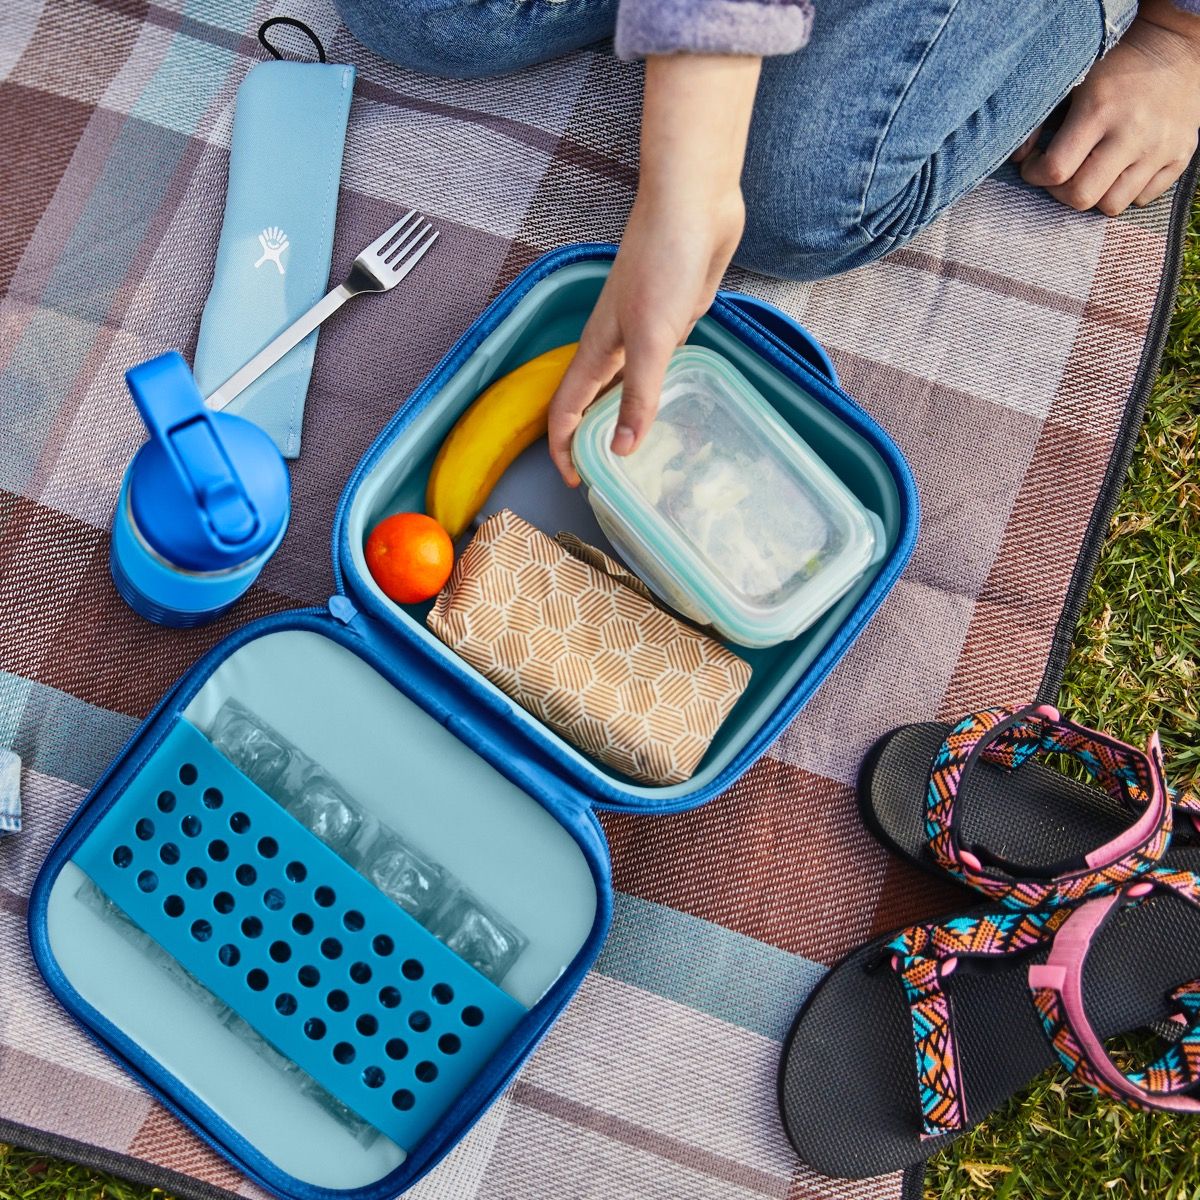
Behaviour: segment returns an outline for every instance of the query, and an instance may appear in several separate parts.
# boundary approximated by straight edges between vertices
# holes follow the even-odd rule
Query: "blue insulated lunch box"
[[[784,729],[860,633],[911,557],[919,518],[914,482],[899,450],[839,386],[830,359],[798,325],[765,302],[723,291],[689,339],[732,361],[880,521],[886,551],[850,591],[796,640],[745,653],[753,678],[690,781],[664,788],[638,784],[578,752],[479,675],[425,629],[426,606],[397,607],[377,589],[364,565],[363,540],[387,513],[421,509],[429,470],[440,443],[465,408],[492,380],[547,349],[577,339],[613,261],[611,245],[568,246],[537,261],[490,305],[381,432],[348,480],[335,515],[333,553],[336,592],[326,605],[255,620],[223,641],[177,682],[110,765],[51,849],[30,896],[29,921],[34,959],[55,996],[94,1039],[200,1137],[260,1186],[287,1200],[384,1200],[406,1190],[453,1148],[508,1083],[575,993],[602,946],[612,913],[612,868],[597,809],[656,814],[695,807],[728,788]],[[583,497],[553,483],[544,447],[532,447],[507,474],[491,500],[548,529],[568,528],[606,548]]]

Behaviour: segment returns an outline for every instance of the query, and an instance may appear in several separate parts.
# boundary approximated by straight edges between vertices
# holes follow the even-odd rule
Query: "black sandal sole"
[[[1038,869],[1086,853],[1123,832],[1133,820],[1133,815],[1103,789],[1068,777],[1034,760],[1013,771],[977,760],[961,785],[960,844],[982,846],[1012,862]],[[879,841],[915,866],[950,879],[929,854],[924,829],[926,794],[934,757],[953,726],[939,723],[903,725],[877,741],[866,756],[858,774],[857,793],[862,819]]]

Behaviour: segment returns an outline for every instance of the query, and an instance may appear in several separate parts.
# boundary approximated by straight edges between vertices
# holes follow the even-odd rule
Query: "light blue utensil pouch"
[[[212,287],[202,317],[193,371],[202,394],[208,396],[294,319],[314,304],[327,291],[345,133],[355,78],[354,66],[275,60],[254,66],[239,89],[232,137],[227,198]],[[304,406],[319,333],[315,331],[229,404],[228,411],[251,419],[272,437],[284,457],[299,455]]]

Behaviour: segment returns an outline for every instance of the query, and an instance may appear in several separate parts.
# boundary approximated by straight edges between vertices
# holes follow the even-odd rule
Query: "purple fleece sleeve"
[[[1200,0],[1173,0],[1176,7],[1184,11],[1200,15]]]
[[[812,22],[812,0],[619,0],[615,42],[617,54],[624,59],[679,52],[775,55],[792,53],[807,44]]]

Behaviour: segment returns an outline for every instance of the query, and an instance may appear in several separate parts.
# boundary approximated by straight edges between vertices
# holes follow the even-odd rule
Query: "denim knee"
[[[887,252],[898,241],[889,234],[872,235],[857,217],[855,199],[848,195],[838,195],[834,179],[818,196],[815,189],[789,187],[786,179],[774,178],[769,185],[748,181],[745,188],[746,222],[745,233],[733,260],[738,265],[764,275],[792,280],[809,281],[831,277],[867,263]]]
[[[475,78],[512,69],[522,64],[508,61],[514,49],[487,18],[494,10],[490,5],[468,3],[464,0],[333,0],[343,22],[360,41],[381,56],[415,71],[450,78]]]
[[[411,69],[441,77],[474,78],[511,72],[539,63],[609,37],[613,30],[617,0],[591,0],[586,4],[555,3],[551,0],[334,0],[343,21],[355,36],[378,54]]]
[[[796,281],[814,281],[835,276],[862,264],[872,256],[863,257],[863,247],[849,238],[839,240],[829,237],[812,237],[810,228],[801,229],[798,220],[791,224],[765,225],[748,216],[745,234],[733,260],[736,265],[767,276]],[[883,254],[888,247],[881,245],[876,253]]]

